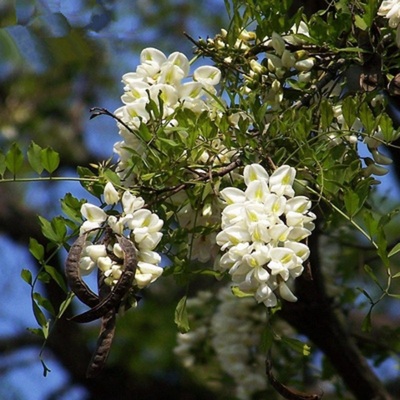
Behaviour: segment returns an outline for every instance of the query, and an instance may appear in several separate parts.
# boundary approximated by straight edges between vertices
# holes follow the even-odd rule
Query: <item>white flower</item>
[[[143,50],[142,51],[140,55],[140,60],[142,64],[150,62],[154,62],[158,65],[161,66],[165,61],[166,63],[167,59],[164,53],[157,49],[153,48],[147,48]]]
[[[135,275],[135,282],[137,286],[141,289],[147,286],[152,283],[162,275],[163,269],[159,267],[152,264],[139,261],[138,264]]]
[[[294,168],[287,165],[283,165],[276,170],[274,172],[271,176],[269,180],[269,185],[271,192],[275,193],[278,195],[285,195],[288,197],[294,197],[294,191],[292,187],[296,173],[296,171]]]
[[[87,275],[91,273],[96,266],[96,263],[88,256],[82,256],[79,262],[79,266],[82,275]]]
[[[123,209],[125,214],[131,214],[135,211],[143,207],[145,203],[143,199],[143,198],[140,197],[138,198],[130,193],[129,191],[125,191],[122,197],[122,201]]]
[[[261,164],[250,164],[250,165],[246,165],[244,168],[243,174],[244,182],[248,187],[250,183],[250,182],[257,181],[268,181],[269,177],[268,173]]]
[[[111,205],[116,204],[119,200],[119,195],[117,191],[111,182],[109,182],[105,185],[104,192],[104,200],[106,204]]]
[[[92,222],[100,224],[106,220],[107,218],[107,214],[100,208],[96,206],[89,203],[84,203],[81,207],[81,214],[90,222]]]
[[[81,236],[84,233],[100,228],[101,224],[107,219],[107,214],[100,208],[96,206],[89,203],[84,203],[81,207],[80,211],[83,217],[87,219],[80,227],[80,232]]]
[[[105,245],[100,244],[94,245],[96,244],[93,244],[86,247],[85,252],[95,263],[99,257],[105,257],[107,254]]]
[[[384,0],[381,4],[381,5],[378,11],[378,15],[383,16],[388,19],[389,19],[389,26],[393,28],[397,28],[400,22],[400,2],[397,0]]]
[[[218,84],[221,78],[221,72],[218,68],[211,66],[202,66],[197,68],[194,72],[193,77],[194,80],[201,83],[206,86],[211,85],[209,86],[214,86]]]

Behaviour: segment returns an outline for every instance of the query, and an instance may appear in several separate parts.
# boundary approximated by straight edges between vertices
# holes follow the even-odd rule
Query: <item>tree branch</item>
[[[348,388],[358,400],[390,400],[391,398],[382,383],[376,376],[361,353],[345,323],[345,317],[341,312],[333,307],[331,300],[326,293],[318,255],[318,232],[314,232],[310,239],[309,244],[311,252],[310,261],[313,279],[308,281],[302,277],[296,278],[296,294],[299,300],[295,303],[284,302],[281,316],[300,333],[304,334],[325,354],[339,374]]]

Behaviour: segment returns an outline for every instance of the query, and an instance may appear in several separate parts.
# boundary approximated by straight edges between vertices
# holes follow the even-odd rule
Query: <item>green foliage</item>
[[[374,327],[374,313],[378,304],[383,307],[399,298],[399,232],[392,230],[399,211],[394,207],[384,211],[375,205],[377,178],[384,175],[387,164],[378,162],[376,152],[382,144],[392,147],[400,132],[387,106],[391,80],[399,73],[400,57],[392,32],[383,17],[377,17],[378,3],[372,0],[355,2],[335,1],[326,9],[305,17],[301,8],[294,12],[291,1],[235,1],[225,1],[230,21],[214,38],[194,40],[196,58],[205,57],[222,71],[221,84],[215,93],[210,89],[205,101],[208,107],[200,112],[185,105],[186,98],[173,110],[162,92],[145,102],[142,116],[133,122],[135,110],[125,118],[131,121],[124,127],[119,113],[94,111],[92,117],[112,116],[119,122],[126,160],[113,160],[110,148],[107,161],[92,164],[91,155],[82,150],[82,140],[68,124],[36,121],[34,115],[62,115],[61,120],[73,119],[73,114],[66,114],[68,102],[51,103],[59,97],[71,98],[72,76],[48,95],[35,97],[39,83],[29,76],[20,88],[10,85],[9,90],[19,100],[30,97],[34,132],[40,133],[37,143],[30,140],[31,134],[22,133],[22,140],[7,145],[0,153],[0,183],[32,181],[77,181],[110,217],[121,216],[121,205],[106,204],[104,187],[110,181],[121,196],[126,191],[144,199],[145,206],[164,220],[163,237],[157,249],[169,259],[163,275],[173,277],[178,285],[185,287],[185,294],[201,277],[222,279],[226,274],[213,268],[215,237],[221,230],[221,190],[232,185],[243,190],[243,166],[259,163],[270,173],[285,163],[296,169],[295,193],[310,198],[313,212],[317,215],[315,236],[326,245],[327,252],[335,250],[337,259],[325,261],[330,267],[317,268],[336,288],[332,295],[333,302],[345,310],[359,303],[363,313],[362,332],[371,332]],[[37,274],[23,268],[20,276],[30,287],[33,313],[39,327],[30,330],[47,340],[55,323],[70,306],[73,296],[69,291],[63,274],[51,263],[61,250],[70,248],[69,240],[76,238],[84,219],[80,208],[88,201],[67,193],[60,202],[63,215],[50,218],[39,216],[39,224],[47,246],[32,238],[29,243],[29,251],[39,265]],[[51,88],[64,75],[88,75],[97,53],[90,40],[60,12],[46,14],[36,10],[26,28],[34,38],[43,37],[43,51],[50,51],[55,59],[63,61],[63,68],[54,71],[48,81],[43,77],[43,85]],[[273,350],[278,347],[287,363],[294,351],[301,358],[314,354],[309,346],[297,338],[275,334],[270,324],[263,340],[265,349]],[[192,326],[187,296],[178,291],[180,299],[168,299],[176,304],[174,321],[180,333],[188,333]],[[38,290],[37,284],[55,282],[67,296],[58,308]],[[15,44],[15,38],[6,30],[0,30],[0,48],[8,59],[24,58]],[[58,174],[60,166],[67,165],[70,159],[74,167],[83,159],[84,165],[77,167],[77,176],[63,177]],[[0,111],[0,117],[23,132],[29,132],[14,114]],[[15,6],[10,6],[1,21],[1,28],[16,24]],[[331,380],[335,372],[328,361],[324,361],[320,376]],[[243,300],[250,295],[235,283],[231,290],[235,296]],[[369,58],[373,53],[382,65],[377,73]],[[96,240],[101,235],[107,222],[101,221],[95,229]],[[281,307],[280,303],[270,313],[271,318],[279,318]],[[102,64],[102,59],[93,79],[99,86]],[[139,8],[144,20],[151,21],[152,11],[145,12]],[[161,2],[153,7],[163,11],[168,3]],[[49,142],[57,151],[46,144],[46,135],[55,142]],[[57,144],[66,131],[65,142]],[[320,248],[320,257],[324,258],[325,248]],[[306,24],[308,31],[296,31]],[[366,157],[361,148],[372,153]],[[383,359],[393,355],[381,353]]]

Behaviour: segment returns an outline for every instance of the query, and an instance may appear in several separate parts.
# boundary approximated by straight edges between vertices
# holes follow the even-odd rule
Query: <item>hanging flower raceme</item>
[[[276,292],[282,298],[288,301],[297,301],[288,284],[303,272],[303,262],[309,257],[309,247],[301,241],[309,236],[314,228],[313,220],[317,217],[310,210],[311,202],[306,196],[296,196],[292,187],[296,173],[295,169],[286,165],[281,166],[270,176],[260,164],[253,164],[245,167],[244,172],[244,181],[247,187],[245,191],[232,187],[223,189],[220,194],[226,205],[222,213],[221,232],[216,236],[217,243],[225,253],[221,257],[218,268],[222,271],[228,270],[234,283],[241,292],[254,296],[258,302],[262,302],[268,307],[274,307],[277,303]]]
[[[154,250],[162,238],[161,229],[164,223],[157,215],[144,208],[144,200],[140,197],[136,197],[126,190],[121,196],[111,183],[107,183],[104,190],[104,202],[109,206],[114,206],[121,202],[122,213],[109,215],[106,211],[99,207],[89,203],[83,204],[81,208],[82,216],[87,220],[81,225],[80,234],[88,233],[89,237],[95,235],[99,229],[109,228],[115,235],[123,235],[132,241],[136,249],[136,254],[138,261],[133,285],[139,289],[146,287],[157,279],[162,274],[163,270],[159,265],[162,257]],[[114,287],[122,273],[124,253],[119,243],[103,244],[95,244],[89,240],[85,244],[80,262],[81,273],[86,276],[97,267],[104,273],[106,284]]]
[[[114,144],[114,151],[119,157],[119,165],[118,170],[122,176],[126,177],[123,172],[129,163],[132,151],[141,153],[145,150],[144,145],[132,131],[138,130],[142,124],[150,124],[155,116],[150,109],[154,110],[154,105],[158,110],[158,122],[165,123],[167,127],[175,127],[177,123],[172,114],[180,107],[188,109],[197,114],[214,108],[213,104],[216,91],[215,86],[219,83],[221,76],[221,71],[213,66],[201,66],[194,71],[192,79],[189,78],[190,63],[186,56],[178,52],[174,52],[168,57],[159,50],[152,48],[146,48],[141,53],[140,59],[141,63],[134,72],[130,72],[123,75],[122,80],[124,84],[124,93],[121,98],[124,105],[115,111],[115,115],[126,125],[119,124],[120,134],[124,140]],[[151,102],[152,107],[148,108]]]

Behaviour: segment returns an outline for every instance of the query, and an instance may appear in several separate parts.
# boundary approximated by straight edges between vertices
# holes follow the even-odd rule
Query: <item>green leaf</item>
[[[69,292],[66,299],[61,303],[59,309],[58,313],[57,318],[61,318],[62,316],[68,308],[71,302],[74,297],[75,296],[73,292]]]
[[[33,299],[32,301],[33,313],[38,324],[42,327],[46,326],[47,322],[46,318],[44,314],[38,305]]]
[[[36,239],[32,238],[30,238],[29,245],[29,250],[30,252],[35,258],[36,259],[40,261],[43,260],[44,256],[44,246],[39,243],[38,242]]]
[[[68,289],[65,281],[62,274],[61,274],[53,267],[49,265],[45,265],[44,268],[45,270],[53,279],[60,287],[66,294],[68,291]]]
[[[368,25],[364,19],[359,15],[355,15],[355,23],[356,27],[357,27],[362,30],[366,30],[368,27]]]
[[[282,342],[286,343],[289,347],[296,351],[304,356],[309,356],[310,354],[311,347],[305,343],[299,340],[291,338],[283,337],[282,338]]]
[[[323,130],[325,130],[331,125],[334,115],[332,107],[327,100],[322,100],[324,101],[321,101],[320,109],[321,121],[321,126]]]
[[[359,206],[360,202],[359,198],[356,192],[349,191],[345,193],[344,197],[344,201],[347,212],[350,217],[354,216],[359,210],[360,208]]]
[[[3,177],[6,169],[5,156],[0,150],[0,176]]]
[[[40,175],[43,171],[42,161],[41,154],[42,148],[38,145],[32,141],[28,149],[27,153],[28,161],[33,170]]]
[[[31,286],[32,286],[32,274],[29,270],[25,269],[22,269],[21,274],[21,278]]]
[[[399,243],[395,245],[389,253],[388,256],[389,258],[393,256],[399,252],[400,252],[400,243]]]
[[[364,269],[371,278],[377,285],[382,291],[383,289],[378,279],[372,269],[369,265],[365,264],[364,267]]]
[[[180,333],[185,333],[189,332],[190,329],[188,317],[186,305],[187,300],[187,296],[183,296],[179,302],[176,308],[174,321],[176,324]]]
[[[110,169],[105,169],[103,173],[103,174],[107,179],[109,181],[115,185],[121,185],[121,180],[117,173],[114,171]]]
[[[70,193],[67,193],[61,201],[61,208],[64,214],[73,220],[73,221],[81,223],[82,219],[81,213],[80,211],[81,207],[84,202],[84,200],[80,200],[76,198]]]
[[[393,127],[393,122],[391,118],[387,115],[386,114],[382,114],[379,120],[379,126],[380,126],[383,137],[386,142],[390,142],[396,139],[397,134]]]
[[[354,99],[352,97],[348,96],[343,100],[342,107],[342,113],[348,127],[352,127],[353,124],[356,119],[356,103]]]
[[[58,243],[64,243],[66,236],[67,231],[66,226],[65,220],[61,217],[57,217],[53,218],[51,222],[43,217],[39,216],[39,220],[41,227],[43,235],[48,239],[53,242]]]
[[[50,301],[46,298],[43,297],[40,293],[36,292],[34,293],[33,294],[33,298],[37,303],[37,304],[45,309],[53,315],[55,315],[55,311],[53,306]]]
[[[49,147],[48,147],[42,150],[41,151],[41,158],[42,164],[44,169],[51,174],[52,173],[58,168],[60,162],[60,158],[59,153],[58,153],[51,148]]]
[[[372,327],[371,318],[371,314],[372,310],[371,308],[363,320],[362,325],[362,331],[365,332],[370,332]]]
[[[373,114],[371,110],[366,102],[363,102],[360,107],[359,114],[360,119],[365,128],[366,132],[370,134],[375,130],[376,126],[376,119]]]
[[[5,157],[5,163],[8,170],[15,176],[19,171],[21,168],[23,164],[23,156],[18,144],[17,143],[13,143],[7,153]]]
[[[400,272],[396,273],[396,274],[392,276],[392,279],[395,279],[400,277]]]
[[[232,286],[231,288],[232,292],[236,297],[240,298],[249,297],[253,297],[253,294],[247,293],[240,290],[238,286]]]

